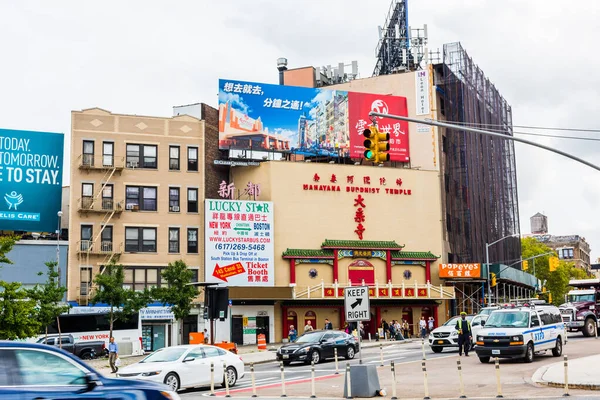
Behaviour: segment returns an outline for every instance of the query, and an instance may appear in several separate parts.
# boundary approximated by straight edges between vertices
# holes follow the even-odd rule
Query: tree
[[[0,339],[8,340],[23,339],[33,337],[39,333],[40,323],[36,317],[36,301],[30,298],[29,292],[23,288],[20,282],[10,282],[0,281],[1,300],[0,301]]]
[[[556,270],[551,272],[549,269],[549,257],[557,255],[549,254],[530,261],[528,272],[534,274],[543,284],[545,281],[545,289],[552,294],[552,304],[559,305],[564,302],[564,297],[567,293],[569,289],[569,280],[585,278],[588,275],[584,271],[575,267],[573,262],[568,262],[561,260]],[[525,259],[541,254],[553,252],[551,248],[540,242],[534,238],[525,238],[521,240],[522,250],[522,258]],[[533,262],[535,262],[535,272],[533,266]],[[537,288],[541,290],[544,288]]]
[[[118,265],[113,261],[105,267],[105,271],[95,277],[94,282],[97,287],[97,291],[93,297],[92,303],[105,303],[110,308],[109,314],[110,335],[112,338],[114,321],[118,319],[126,319],[143,308],[147,306],[151,299],[150,292],[146,289],[142,292],[137,292],[123,287],[124,281],[124,269],[122,265]]]
[[[184,261],[180,260],[169,264],[162,272],[162,276],[169,286],[165,287],[155,288],[153,291],[153,297],[157,300],[161,302],[164,306],[169,305],[173,314],[177,320],[180,320],[182,327],[183,319],[188,316],[191,310],[193,299],[197,297],[198,293],[197,288],[191,285],[193,273],[187,266]],[[183,329],[181,329],[182,334],[183,339]]]
[[[0,236],[0,264],[4,263],[5,264],[12,264],[12,262],[8,259],[6,255],[11,251],[14,245],[19,238],[15,236]]]
[[[60,329],[59,316],[69,310],[69,305],[60,305],[68,288],[61,285],[59,280],[60,276],[57,270],[57,261],[45,262],[47,269],[47,280],[45,284],[41,285],[36,285],[30,292],[31,299],[35,300],[37,307],[37,318],[45,332],[46,340],[48,335],[48,326],[57,321],[59,337],[59,345],[61,344],[60,337],[61,333]],[[41,271],[38,275],[43,275]]]

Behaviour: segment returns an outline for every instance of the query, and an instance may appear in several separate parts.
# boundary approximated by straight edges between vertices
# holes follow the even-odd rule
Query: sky
[[[277,57],[287,57],[290,68],[358,62],[360,77],[372,76],[379,26],[383,24],[390,5],[390,0],[365,0],[291,1],[269,0],[120,1],[108,0],[101,2],[0,0],[0,50],[0,124],[1,128],[64,132],[69,143],[70,111],[98,106],[116,113],[162,116],[172,116],[172,106],[201,102],[217,106],[218,78],[278,84]],[[550,0],[431,0],[423,1],[409,0],[409,24],[413,27],[428,25],[429,50],[441,49],[443,44],[458,40],[512,106],[514,125],[592,129],[600,128],[595,115],[600,98],[600,76],[594,67],[600,64],[600,53],[594,48],[600,33],[600,3],[594,0],[566,1]],[[529,217],[540,211],[549,217],[549,233],[563,235],[580,234],[591,244],[593,261],[600,253],[600,232],[594,223],[600,215],[600,172],[550,152],[516,143],[521,233],[530,232]],[[600,165],[600,142],[521,136],[576,155]],[[597,132],[542,131],[546,134],[597,137]],[[514,130],[532,132],[521,127]],[[65,160],[70,161],[67,147]]]

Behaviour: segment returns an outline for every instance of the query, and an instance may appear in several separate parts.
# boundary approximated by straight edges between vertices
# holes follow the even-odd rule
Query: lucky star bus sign
[[[205,199],[205,282],[214,282],[234,286],[274,286],[273,203],[260,201],[244,201],[213,199]]]

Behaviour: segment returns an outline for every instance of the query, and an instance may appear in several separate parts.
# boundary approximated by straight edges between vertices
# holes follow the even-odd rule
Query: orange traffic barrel
[[[267,350],[265,334],[260,334],[257,336],[258,346],[258,350]]]

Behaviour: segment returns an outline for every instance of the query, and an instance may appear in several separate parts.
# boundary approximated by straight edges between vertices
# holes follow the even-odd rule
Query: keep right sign
[[[352,322],[367,321],[371,319],[370,315],[369,288],[366,286],[358,286],[356,287],[348,287],[344,289],[345,305],[345,321]]]

